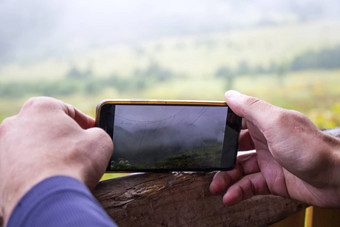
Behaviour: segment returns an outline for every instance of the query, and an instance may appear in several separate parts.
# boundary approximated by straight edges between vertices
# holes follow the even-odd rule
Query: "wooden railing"
[[[146,174],[127,176],[102,182],[97,187],[94,193],[96,198],[100,201],[106,211],[119,226],[231,226],[264,226],[278,221],[306,207],[306,204],[276,196],[257,196],[230,207],[226,206],[222,203],[222,196],[211,194],[208,189],[214,173],[199,174],[197,173],[180,173],[158,174],[153,173],[151,174]]]

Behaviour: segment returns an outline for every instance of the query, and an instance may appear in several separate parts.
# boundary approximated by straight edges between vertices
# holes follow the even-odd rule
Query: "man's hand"
[[[18,115],[5,119],[0,126],[0,202],[1,210],[5,223],[17,202],[32,186],[49,177],[57,175],[64,175],[74,177],[87,185],[90,189],[94,187],[102,175],[104,173],[113,149],[113,144],[111,138],[102,130],[98,128],[94,128],[95,121],[72,106],[52,98],[40,97],[42,98],[32,98],[24,104]]]
[[[325,207],[340,207],[340,141],[323,133],[306,117],[298,112],[280,108],[255,98],[244,95],[234,91],[228,91],[225,96],[227,104],[235,113],[243,118],[243,128],[241,132],[239,150],[243,151],[256,149],[256,153],[244,155],[238,157],[235,169],[225,172],[217,172],[210,186],[210,192],[217,193],[226,192],[223,198],[224,204],[231,205],[258,194],[273,194],[291,198],[305,202],[309,204]]]

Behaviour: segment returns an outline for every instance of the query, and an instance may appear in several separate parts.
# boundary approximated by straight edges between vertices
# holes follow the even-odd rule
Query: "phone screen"
[[[191,105],[167,105],[119,104],[111,105],[110,111],[112,120],[108,121],[111,125],[107,129],[112,137],[114,144],[114,151],[107,170],[110,171],[135,171],[178,170],[183,171],[188,170],[205,170],[228,169],[232,168],[235,162],[237,147],[238,132],[233,125],[228,125],[228,117],[236,116],[232,112],[227,106]],[[106,116],[110,117],[107,113]]]

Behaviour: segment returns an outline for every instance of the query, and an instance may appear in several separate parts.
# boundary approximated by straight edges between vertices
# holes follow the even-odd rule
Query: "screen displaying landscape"
[[[190,106],[168,105],[116,105],[115,109],[113,139],[115,147],[110,167],[117,170],[132,169],[172,169],[176,168],[180,169],[221,168],[222,166],[221,159],[228,107],[224,106]]]

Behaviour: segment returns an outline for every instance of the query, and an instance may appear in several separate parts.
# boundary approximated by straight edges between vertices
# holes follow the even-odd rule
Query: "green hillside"
[[[230,88],[256,96],[283,107],[296,109],[306,114],[320,127],[332,127],[340,125],[340,70],[335,60],[334,67],[323,67],[313,63],[326,54],[325,62],[340,53],[340,21],[316,21],[308,23],[277,25],[236,30],[225,32],[166,38],[128,46],[121,45],[89,49],[77,54],[61,57],[52,57],[27,63],[13,63],[0,66],[0,120],[17,112],[26,99],[32,96],[45,95],[59,98],[76,106],[94,117],[96,104],[103,98],[145,98],[168,99],[196,99],[223,100],[224,91]]]

